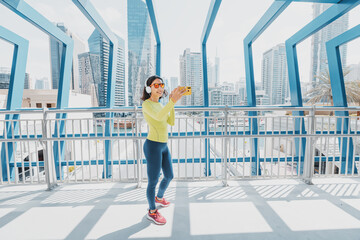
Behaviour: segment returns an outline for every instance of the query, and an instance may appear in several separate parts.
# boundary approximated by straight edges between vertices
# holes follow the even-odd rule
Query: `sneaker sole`
[[[156,221],[154,220],[156,219],[151,218],[147,213],[147,219],[148,219],[158,225],[164,225],[167,223],[160,223]]]
[[[170,204],[166,205],[160,203],[156,203],[158,204],[162,206],[162,207],[166,207],[170,206]]]
[[[171,206],[169,205],[171,204],[166,205],[155,201],[155,203],[160,204],[160,206],[165,207]]]

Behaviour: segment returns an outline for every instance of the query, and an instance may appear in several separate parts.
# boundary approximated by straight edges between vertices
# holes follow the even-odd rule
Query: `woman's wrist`
[[[175,105],[176,101],[174,100],[175,99],[171,97],[170,99]]]

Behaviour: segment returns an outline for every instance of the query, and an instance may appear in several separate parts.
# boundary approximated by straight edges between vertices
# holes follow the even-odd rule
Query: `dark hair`
[[[156,75],[152,75],[154,76],[150,76],[146,81],[146,86],[150,86],[154,80],[155,81],[156,79],[160,79],[163,83],[163,79],[160,77]],[[150,92],[150,94],[146,92],[145,87],[144,85],[143,89],[143,93],[141,99],[142,100],[144,101],[150,98],[151,94]],[[165,97],[168,95],[168,92],[164,89],[163,95],[158,99],[162,99],[160,98]]]

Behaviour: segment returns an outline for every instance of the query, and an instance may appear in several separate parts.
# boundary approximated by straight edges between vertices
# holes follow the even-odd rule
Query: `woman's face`
[[[165,88],[163,88],[159,85],[156,89],[154,84],[159,84],[163,83],[160,79],[156,79],[152,82],[151,87],[151,96],[154,97],[159,98],[163,95],[164,89]]]

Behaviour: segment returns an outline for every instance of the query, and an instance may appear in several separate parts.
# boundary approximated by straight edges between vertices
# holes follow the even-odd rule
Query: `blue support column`
[[[334,106],[341,107],[348,107],[345,85],[343,73],[340,53],[339,49],[340,45],[344,44],[353,40],[360,37],[360,25],[358,25],[338,36],[331,40],[326,43],[326,46],[328,61],[330,77],[333,99]],[[353,165],[353,161],[354,153],[353,155],[354,146],[353,139],[344,137],[339,139],[339,146],[341,153],[341,174],[351,174],[353,170],[357,173],[357,169]],[[337,119],[337,132],[347,134],[350,132],[349,119],[345,117],[349,116],[348,111],[335,111],[335,116],[344,116],[344,119]],[[348,164],[346,164],[346,159],[348,159]],[[349,148],[346,147],[349,145]]]
[[[71,76],[67,73],[71,73],[73,54],[73,44],[68,46],[63,43],[63,50],[61,58],[60,78],[59,85],[57,100],[57,109],[63,109],[68,106],[70,83]],[[61,160],[64,159],[65,151],[65,141],[54,141],[53,150],[55,165],[55,170],[57,179],[63,178],[63,167],[61,167]],[[64,134],[65,126],[65,120],[57,120],[54,127],[54,137],[60,136]],[[66,119],[67,115],[63,113],[56,114],[56,119]],[[66,92],[65,96],[59,93],[64,93]]]
[[[290,38],[285,42],[286,48],[287,59],[289,78],[289,84],[291,96],[291,100],[292,106],[299,107],[303,106],[302,99],[298,64],[296,46],[298,44],[316,32],[323,28],[343,15],[355,7],[360,3],[359,1],[351,0],[344,0],[337,4],[331,7],[317,17]],[[299,170],[302,174],[302,163],[305,152],[306,141],[304,137],[301,140],[301,149],[299,143],[299,139],[295,142],[296,146],[296,155],[299,156],[300,168]],[[305,133],[305,129],[304,120],[297,119],[295,123],[295,131],[301,134]],[[305,114],[301,111],[293,113],[296,116],[302,116]],[[300,148],[301,152],[298,152]]]
[[[73,42],[71,38],[67,36],[67,35],[29,5],[23,0],[0,0],[0,3],[7,7],[12,11],[44,32],[62,42],[64,47],[62,54],[62,60],[60,70],[60,76],[58,93],[57,100],[57,108],[61,109],[68,106],[70,83],[72,62]],[[64,157],[64,141],[54,143],[54,156],[55,164],[57,168],[57,175],[60,171],[58,167],[60,159]],[[60,120],[59,124],[56,125],[54,134],[62,134],[64,127],[64,122]],[[57,115],[57,118],[64,118],[67,116],[63,114],[64,115]]]
[[[207,64],[206,44],[202,44],[202,55],[203,73],[204,93],[204,106],[209,108],[208,87]],[[205,150],[204,152],[205,156],[205,160],[204,175],[207,176],[211,176],[210,152],[210,143],[209,139],[205,138],[205,142],[204,144]],[[208,124],[209,111],[205,111],[204,117],[205,117],[204,123],[205,129],[204,128],[205,133],[207,133],[209,129]],[[215,160],[214,164],[216,164],[216,157],[215,155]]]
[[[289,0],[287,1],[275,1],[269,8],[249,33],[244,40],[245,72],[246,70],[246,80],[247,96],[248,106],[252,107],[256,107],[256,100],[255,85],[253,63],[252,48],[252,44],[290,4],[293,1]],[[254,137],[251,141],[252,147],[251,157],[252,161],[251,172],[252,175],[261,175],[260,164],[257,164],[258,154],[258,139]],[[249,125],[252,134],[258,134],[258,128],[257,119],[255,118],[249,120],[250,124]],[[256,111],[249,112],[249,116],[255,116],[257,115]]]
[[[297,53],[296,46],[294,46],[286,40],[285,46],[286,45],[286,54],[288,66],[289,84],[291,99],[292,106],[300,107],[303,106],[302,101],[301,89],[300,80],[298,69]],[[303,169],[304,161],[306,146],[306,138],[295,138],[295,153],[298,158],[297,172],[302,175]],[[305,128],[305,124],[304,119],[300,116],[304,116],[304,111],[296,111],[292,113],[295,118],[295,134],[306,134]]]
[[[106,108],[113,108],[115,104],[115,98],[116,68],[118,59],[117,59],[116,55],[119,44],[118,39],[108,26],[89,0],[72,0],[73,2],[101,34],[109,43],[109,61],[108,72],[107,89]],[[103,178],[111,178],[112,174],[112,158],[111,154],[112,150],[112,140],[105,140],[105,158],[104,165]],[[105,136],[111,136],[113,131],[113,119],[112,121],[113,113],[108,112],[110,113],[106,113],[105,130]]]
[[[209,107],[209,91],[208,87],[207,64],[207,52],[206,47],[207,41],[209,36],[218,11],[221,4],[222,0],[212,0],[209,9],[205,23],[201,39],[202,61],[203,76],[204,102],[204,107]],[[205,139],[205,158],[206,160],[204,172],[205,176],[211,176],[210,153],[210,143],[208,139]],[[205,113],[205,128],[204,130],[206,134],[208,131],[208,121],[209,113],[207,110]],[[214,164],[216,164],[216,156],[215,160]]]
[[[28,49],[29,44],[27,40],[8,30],[1,26],[0,27],[0,38],[14,45],[14,48],[9,87],[6,110],[15,110],[21,108],[24,85],[25,76],[27,59]],[[10,143],[2,143],[1,154],[1,161],[2,173],[3,181],[14,180],[14,167],[9,167],[8,163],[13,163],[16,150],[16,144]],[[5,123],[3,137],[9,139],[13,139],[18,132],[18,123],[14,121],[12,125],[12,120],[15,120],[19,119],[19,115],[17,114],[12,115],[8,114],[5,117]]]
[[[152,0],[146,0],[147,7],[149,15],[152,25],[154,33],[155,38],[157,43],[156,48],[156,75],[160,76],[161,74],[161,44],[158,27],[157,24],[157,20],[154,7],[153,2]]]

